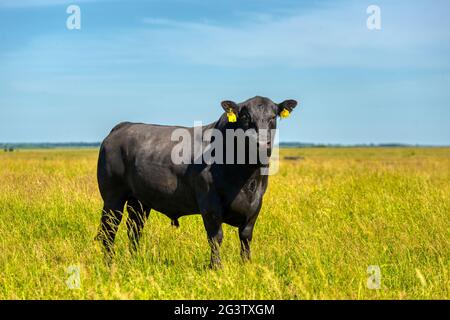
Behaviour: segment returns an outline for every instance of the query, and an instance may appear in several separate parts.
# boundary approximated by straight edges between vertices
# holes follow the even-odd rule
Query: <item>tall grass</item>
[[[240,262],[238,234],[235,228],[225,226],[221,251],[224,268],[218,271],[208,270],[209,249],[200,216],[182,217],[179,230],[171,227],[169,219],[153,210],[144,231],[138,255],[129,254],[125,223],[121,225],[116,241],[116,259],[111,269],[104,264],[100,245],[93,240],[98,227],[102,204],[96,182],[96,166],[97,150],[46,150],[0,153],[0,299],[425,299],[449,298],[450,182],[450,148],[374,148],[362,149],[325,148],[321,149],[282,149],[280,172],[272,177],[254,233],[252,263],[244,264]],[[367,288],[368,265],[378,265],[381,270],[381,287],[377,290]],[[66,271],[71,264],[80,267],[81,288],[69,289],[65,281],[69,276]],[[282,160],[286,156],[302,156],[297,160]]]

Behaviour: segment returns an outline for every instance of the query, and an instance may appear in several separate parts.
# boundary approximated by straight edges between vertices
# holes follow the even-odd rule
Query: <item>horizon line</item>
[[[311,142],[289,141],[283,141],[276,144],[276,146],[287,147],[336,147],[450,147],[450,144],[432,144],[410,143],[388,142],[384,142],[376,143],[372,142],[358,143],[344,143],[322,142]],[[70,142],[0,142],[0,149],[7,147],[16,147],[16,148],[29,146],[40,147],[53,147],[57,146],[62,147],[100,147],[102,143],[101,141],[96,141],[92,142],[86,141],[72,141]]]

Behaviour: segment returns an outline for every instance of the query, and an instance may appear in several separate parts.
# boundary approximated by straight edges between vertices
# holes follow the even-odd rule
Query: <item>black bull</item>
[[[178,142],[171,140],[171,132],[182,127],[153,125],[125,122],[116,126],[102,143],[98,161],[98,182],[101,195],[104,201],[100,228],[97,238],[102,241],[108,257],[114,256],[113,244],[117,230],[122,218],[122,213],[126,203],[128,212],[127,231],[132,250],[136,249],[141,233],[151,209],[157,210],[172,219],[172,224],[178,226],[178,217],[193,214],[201,214],[211,249],[211,267],[220,265],[219,247],[223,239],[222,222],[239,228],[239,236],[241,244],[241,255],[244,260],[250,259],[250,244],[254,227],[268,183],[268,176],[261,173],[261,163],[229,164],[207,163],[195,164],[193,158],[191,164],[175,164],[171,158],[172,150]],[[222,132],[225,138],[225,129],[253,129],[257,132],[261,129],[275,129],[277,118],[284,111],[291,112],[298,103],[294,100],[286,100],[279,105],[264,97],[255,97],[239,104],[229,101],[221,102],[225,112],[232,112],[237,116],[236,122],[230,122],[225,113],[214,123],[204,126],[203,130],[214,128]],[[267,149],[271,152],[273,141],[268,138]],[[185,128],[193,136],[193,128]]]

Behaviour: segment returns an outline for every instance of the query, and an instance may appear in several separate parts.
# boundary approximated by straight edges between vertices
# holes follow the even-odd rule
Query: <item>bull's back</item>
[[[179,142],[171,140],[172,132],[181,127],[127,123],[121,123],[114,128],[102,144],[99,161],[99,185],[103,171],[103,176],[109,177],[114,183],[123,185],[128,191],[131,196],[155,209],[171,216],[181,213],[194,213],[197,209],[194,192],[189,175],[187,175],[188,165],[175,165],[171,159],[172,149]]]

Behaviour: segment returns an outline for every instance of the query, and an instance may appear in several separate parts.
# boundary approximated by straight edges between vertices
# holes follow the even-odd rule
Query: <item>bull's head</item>
[[[277,117],[285,118],[290,114],[297,105],[297,101],[293,100],[286,100],[278,104],[265,97],[257,96],[241,103],[237,103],[227,100],[222,102],[221,104],[227,115],[230,129],[241,129],[246,132],[252,131],[256,134],[257,144],[258,148],[264,148],[270,155],[273,145],[273,133],[277,126]]]

